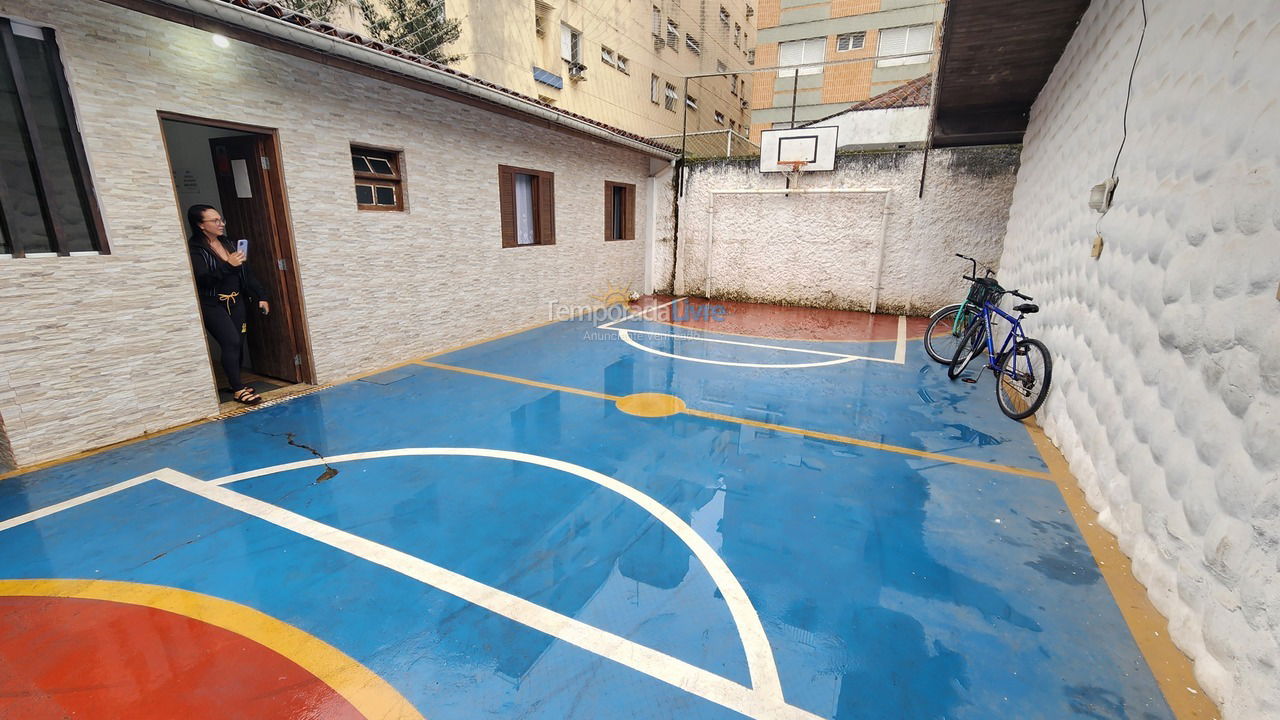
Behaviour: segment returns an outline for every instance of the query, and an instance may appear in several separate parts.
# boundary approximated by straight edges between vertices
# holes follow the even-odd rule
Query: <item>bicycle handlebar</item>
[[[1033,298],[1029,296],[1022,294],[1016,290],[1010,290],[1009,293],[1019,298],[1029,301],[1033,300]]]

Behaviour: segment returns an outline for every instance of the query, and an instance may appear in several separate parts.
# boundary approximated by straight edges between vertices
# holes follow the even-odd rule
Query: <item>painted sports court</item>
[[[922,319],[740,304],[648,298],[620,313],[555,322],[411,362],[228,418],[201,423],[7,479],[0,484],[0,709],[2,717],[591,718],[1205,718],[1194,705],[1172,709],[1165,693],[1190,683],[1187,668],[1164,664],[1118,553],[1100,539],[1059,458],[1034,427],[1010,421],[995,407],[989,375],[974,384],[953,382],[921,349]]]

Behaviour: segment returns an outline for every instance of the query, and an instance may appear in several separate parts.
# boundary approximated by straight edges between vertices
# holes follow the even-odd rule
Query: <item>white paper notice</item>
[[[231,162],[233,173],[236,192],[238,198],[252,198],[247,165],[247,161],[242,159],[233,159]]]

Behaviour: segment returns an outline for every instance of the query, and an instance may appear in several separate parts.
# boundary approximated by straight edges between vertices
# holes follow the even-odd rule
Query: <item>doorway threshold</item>
[[[209,419],[225,419],[279,404],[288,400],[315,392],[330,386],[328,385],[315,385],[307,383],[299,383],[291,385],[283,386],[265,391],[258,391],[263,401],[254,405],[246,405],[233,400],[220,403],[218,412]]]

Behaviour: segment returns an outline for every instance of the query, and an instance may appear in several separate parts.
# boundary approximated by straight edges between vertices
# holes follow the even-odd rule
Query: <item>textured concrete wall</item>
[[[639,287],[643,277],[644,241],[604,242],[603,186],[606,179],[637,184],[637,208],[647,207],[648,159],[638,154],[233,41],[229,49],[213,47],[209,34],[97,2],[5,0],[4,13],[56,28],[78,111],[79,121],[107,226],[112,255],[0,261],[0,414],[18,464],[28,464],[207,416],[217,405],[157,113],[158,109],[278,128],[302,290],[318,381],[329,381],[547,319],[550,302],[580,304],[612,283]],[[557,245],[501,249],[497,172],[499,162],[555,172]],[[404,149],[409,212],[357,212],[348,149],[352,142]],[[644,238],[647,215],[640,214],[636,233]]]
[[[1280,275],[1280,134],[1280,5],[1272,2],[1146,0],[1149,22],[1134,80],[1114,208],[1099,222],[1106,244],[1099,261],[1089,257],[1098,217],[1086,207],[1090,187],[1109,175],[1121,142],[1125,97],[1142,21],[1139,4],[1128,0],[1094,0],[1034,107],[1014,197],[1002,264],[1005,280],[1034,288],[1043,309],[1035,325],[1056,359],[1053,391],[1040,415],[1046,431],[1064,453],[1105,527],[1117,534],[1155,605],[1170,618],[1172,637],[1196,662],[1197,678],[1230,719],[1280,718],[1280,306],[1276,296]]]
[[[675,290],[682,294],[706,294],[708,231],[712,232],[711,296],[729,299],[848,309],[870,309],[882,227],[885,231],[878,311],[925,314],[964,295],[965,286],[958,276],[969,267],[953,255],[960,252],[994,266],[998,260],[1017,168],[1018,148],[992,147],[931,151],[923,199],[918,194],[924,151],[869,153],[837,156],[835,171],[803,174],[798,183],[800,190],[874,188],[890,190],[887,222],[882,222],[883,195],[823,194],[716,194],[713,227],[708,224],[713,192],[784,188],[783,175],[759,173],[756,158],[692,165],[681,207]]]

